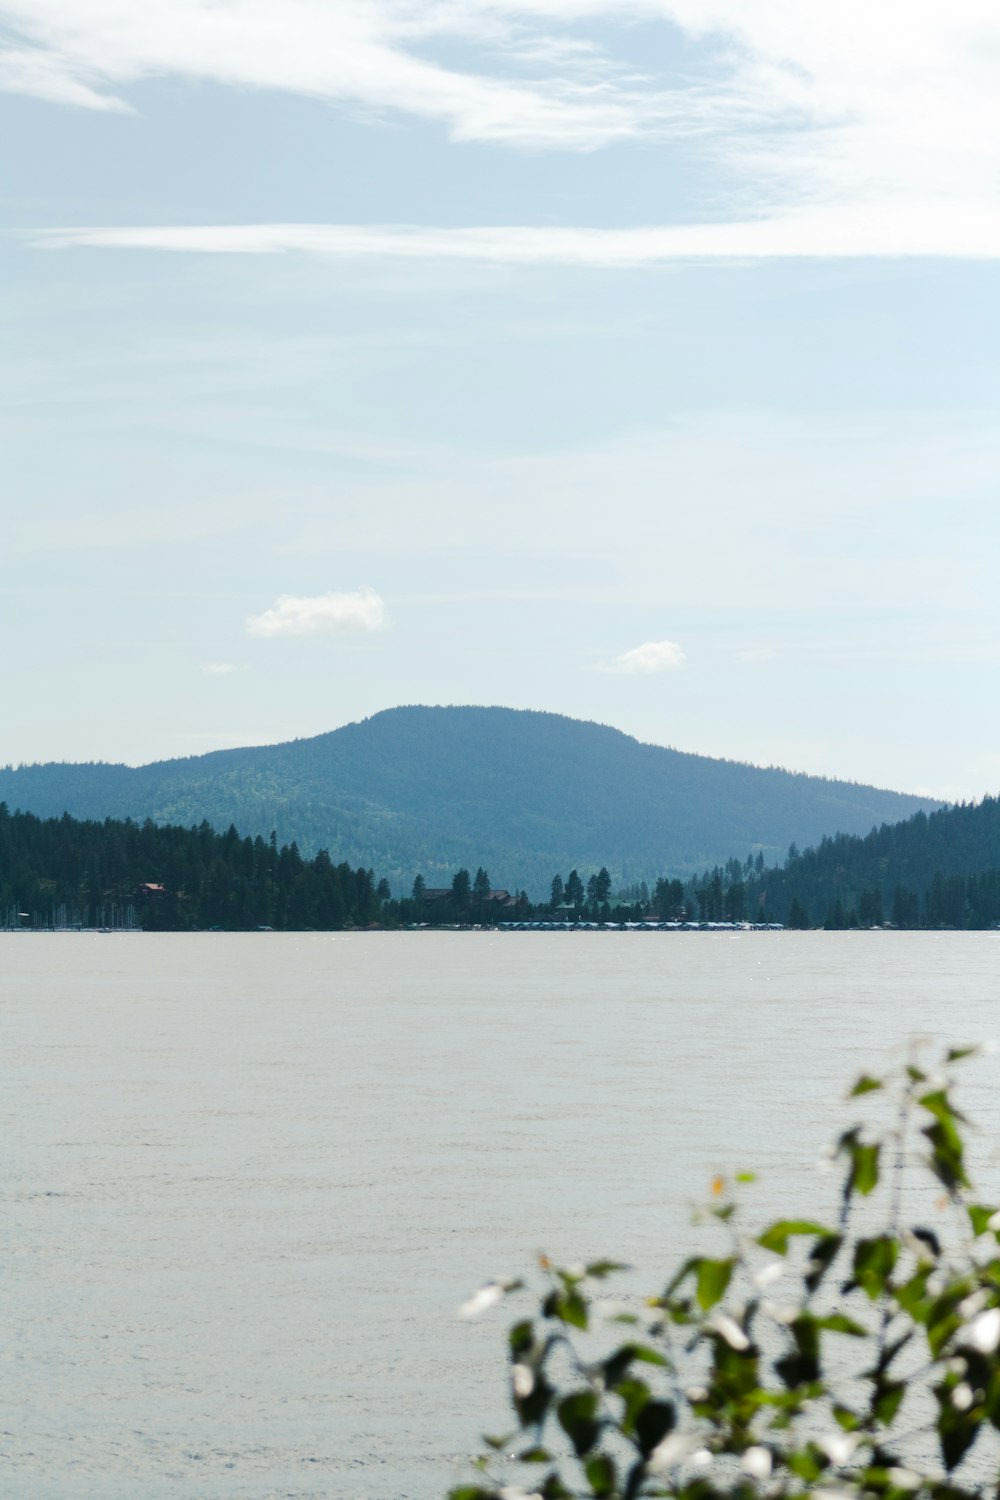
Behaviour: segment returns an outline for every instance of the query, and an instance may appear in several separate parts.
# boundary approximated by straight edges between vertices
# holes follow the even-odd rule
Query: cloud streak
[[[281,596],[271,608],[256,616],[249,617],[245,622],[247,634],[260,638],[296,637],[348,630],[377,631],[386,623],[383,601],[373,589],[364,588],[354,592],[330,592],[317,596]]]
[[[952,204],[946,213],[933,203],[899,206],[841,205],[743,221],[609,229],[581,226],[560,228],[525,226],[457,227],[297,223],[173,226],[69,227],[32,233],[31,244],[44,249],[101,248],[215,254],[269,255],[292,253],[348,259],[445,260],[505,265],[627,269],[680,261],[788,258],[927,257],[993,260],[1000,258],[1000,207],[972,203]]]
[[[654,675],[682,668],[686,661],[686,655],[677,643],[667,640],[655,642],[647,642],[620,655],[603,670],[613,673],[628,675]]]

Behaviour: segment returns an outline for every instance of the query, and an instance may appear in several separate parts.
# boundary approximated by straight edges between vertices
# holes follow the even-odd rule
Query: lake
[[[843,1089],[858,1071],[899,1058],[915,1033],[952,1043],[991,1038],[1000,1030],[1000,933],[493,934],[489,933],[0,935],[0,1069],[3,1075],[3,1378],[0,1489],[13,1500],[145,1500],[330,1496],[342,1500],[431,1500],[462,1476],[481,1432],[505,1426],[504,1307],[471,1324],[456,1318],[456,1305],[491,1275],[530,1270],[539,1249],[570,1261],[606,1253],[632,1262],[634,1289],[656,1290],[679,1256],[700,1242],[689,1213],[717,1171],[757,1169],[756,1201],[765,1215],[829,1205],[833,1180],[817,1173],[818,1152],[844,1118]],[[1000,1057],[971,1063],[963,1098],[982,1129],[976,1148],[984,1195],[1000,1193]]]

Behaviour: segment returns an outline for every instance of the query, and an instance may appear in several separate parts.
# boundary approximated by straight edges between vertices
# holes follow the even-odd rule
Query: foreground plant
[[[623,1267],[609,1260],[565,1270],[540,1260],[544,1282],[537,1314],[516,1322],[509,1332],[510,1383],[516,1428],[487,1442],[475,1481],[451,1490],[450,1500],[634,1500],[641,1496],[675,1496],[682,1500],[781,1500],[787,1497],[965,1500],[1000,1492],[1000,1209],[975,1200],[967,1175],[962,1130],[965,1121],[952,1102],[952,1067],[976,1049],[948,1051],[939,1077],[912,1064],[889,1078],[860,1077],[848,1097],[892,1107],[881,1132],[858,1122],[843,1132],[831,1152],[845,1170],[835,1224],[784,1219],[751,1236],[741,1233],[735,1201],[719,1178],[708,1213],[725,1237],[725,1254],[690,1258],[642,1309],[607,1303],[605,1282]],[[470,1316],[525,1288],[520,1281],[484,1287],[463,1309]]]

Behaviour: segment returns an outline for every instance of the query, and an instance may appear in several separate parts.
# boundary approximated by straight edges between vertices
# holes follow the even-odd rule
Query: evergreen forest
[[[1000,924],[1000,798],[989,798],[875,828],[865,837],[836,834],[801,852],[792,845],[782,866],[768,867],[759,851],[688,879],[669,875],[616,888],[608,866],[580,866],[552,876],[546,900],[532,902],[524,889],[495,889],[484,865],[456,870],[446,885],[434,888],[418,873],[408,892],[393,894],[388,880],[367,867],[334,861],[326,850],[305,858],[294,843],[279,845],[276,836],[241,836],[234,827],[217,834],[206,821],[193,828],[113,819],[42,818],[0,805],[0,928],[136,926],[148,930],[323,930],[369,927],[493,926],[503,922],[675,923],[758,922],[794,927],[984,928]]]
[[[325,850],[306,860],[293,843],[279,848],[276,839],[241,837],[233,827],[221,835],[205,824],[189,829],[128,821],[78,821],[66,815],[48,820],[10,810],[0,802],[0,927],[137,926],[147,930],[335,929],[368,925],[379,918],[388,887],[378,887],[373,871],[333,863]]]
[[[841,928],[881,926],[977,929],[1000,924],[1000,798],[986,797],[981,803],[961,804],[872,829],[865,837],[836,834],[801,852],[793,844],[782,867],[767,868],[750,861],[715,868],[687,887],[703,920],[751,918],[779,922],[787,926]]]

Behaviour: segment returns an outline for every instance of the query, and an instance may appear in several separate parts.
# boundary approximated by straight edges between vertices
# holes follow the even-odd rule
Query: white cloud
[[[503,16],[503,6],[459,7],[440,0],[417,6],[402,0],[217,0],[130,0],[0,0],[0,23],[14,30],[21,59],[18,78],[7,85],[64,102],[99,108],[122,107],[119,91],[152,76],[175,75],[228,85],[285,91],[377,110],[400,111],[443,123],[456,139],[501,141],[538,146],[588,149],[638,133],[650,103],[633,87],[595,76],[592,58],[580,78],[566,65],[534,82],[502,55],[505,45],[523,25]],[[458,37],[501,52],[493,71],[462,71],[437,62],[428,54],[435,41]]]
[[[258,637],[302,636],[341,630],[377,631],[385,624],[384,603],[375,590],[364,588],[354,592],[337,593],[331,592],[317,596],[281,596],[271,608],[256,616],[249,617],[245,623],[248,634]]]
[[[61,249],[83,247],[225,254],[273,254],[296,252],[341,258],[433,259],[507,265],[625,269],[646,267],[678,260],[922,256],[1000,259],[1000,207],[954,203],[946,214],[930,204],[900,207],[836,206],[747,221],[616,229],[509,226],[466,228],[389,225],[293,224],[67,228],[33,234],[33,243],[42,248]]]
[[[238,670],[237,666],[232,663],[207,663],[202,665],[201,670],[204,676],[215,678],[232,674]]]
[[[109,112],[131,113],[126,101],[95,91],[58,57],[39,48],[0,48],[0,90],[41,98],[51,102]]]
[[[235,87],[280,90],[373,110],[403,112],[442,123],[458,140],[489,140],[522,146],[588,150],[630,138],[659,138],[728,170],[736,201],[774,218],[804,207],[991,203],[1000,166],[1000,92],[996,85],[1000,13],[993,0],[841,0],[838,5],[804,6],[800,0],[461,0],[226,0],[0,0],[0,19],[14,39],[0,65],[0,85],[91,108],[125,108],[122,91],[144,79],[171,74]],[[636,22],[663,30],[635,64]],[[442,60],[455,40],[478,62],[464,70]]]
[[[618,656],[605,670],[616,673],[638,675],[650,675],[675,670],[683,666],[686,660],[686,655],[677,643],[666,640],[657,642],[647,642]]]

